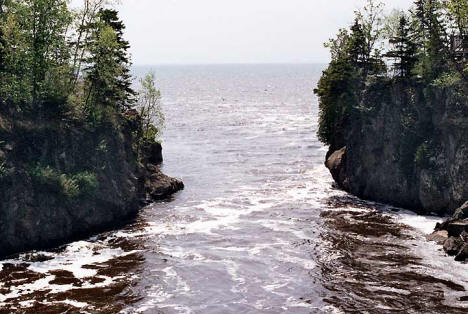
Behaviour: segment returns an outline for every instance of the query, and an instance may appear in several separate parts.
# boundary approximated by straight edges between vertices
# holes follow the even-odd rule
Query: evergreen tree
[[[99,12],[96,21],[89,25],[93,30],[90,46],[90,56],[86,62],[90,65],[85,69],[88,74],[87,79],[89,81],[88,94],[86,102],[88,106],[106,106],[113,107],[117,110],[122,111],[130,107],[135,94],[131,87],[130,62],[128,52],[129,46],[128,42],[123,39],[123,31],[125,27],[118,17],[117,11],[108,9],[104,9]]]
[[[364,82],[369,74],[379,74],[385,71],[385,65],[380,55],[380,51],[377,49],[373,49],[374,44],[369,43],[370,38],[366,34],[364,27],[359,22],[356,18],[354,25],[350,28],[350,35],[348,40],[346,49],[348,58],[348,61],[353,68],[360,74],[363,82]]]
[[[410,26],[406,17],[403,14],[400,18],[398,28],[395,36],[389,39],[390,44],[393,46],[393,50],[390,50],[385,56],[396,60],[393,65],[396,75],[403,78],[409,78],[416,63],[417,59],[417,45],[414,41],[411,36],[411,31]]]
[[[417,19],[420,23],[422,29],[425,29],[426,23],[427,23],[425,11],[425,4],[426,0],[416,0],[414,4],[415,8],[415,10],[414,14]]]
[[[101,19],[114,30],[116,37],[117,47],[115,51],[115,57],[120,68],[120,76],[116,78],[117,88],[125,93],[124,97],[118,105],[122,108],[129,106],[134,100],[135,93],[131,86],[132,86],[132,77],[130,74],[130,70],[131,62],[128,50],[130,46],[128,41],[124,40],[123,36],[125,28],[123,22],[119,20],[117,10],[101,10]]]
[[[417,42],[422,52],[418,61],[418,69],[419,75],[428,81],[432,81],[442,74],[449,70],[448,61],[448,49],[449,45],[447,41],[446,30],[446,25],[442,23],[443,17],[441,11],[441,3],[437,0],[417,0],[415,3],[415,10],[414,14],[416,19],[416,27],[418,31],[418,35]]]
[[[367,67],[367,64],[369,59],[370,53],[367,49],[366,38],[362,26],[356,18],[354,25],[351,28],[351,33],[347,51],[348,51],[349,60],[353,66],[359,69],[363,69]]]

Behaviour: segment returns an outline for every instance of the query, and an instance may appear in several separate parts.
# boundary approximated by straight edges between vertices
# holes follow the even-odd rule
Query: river
[[[30,252],[0,263],[0,312],[41,313],[309,313],[467,313],[468,306],[468,266],[445,256],[440,247],[424,239],[440,218],[419,216],[390,206],[360,200],[334,187],[331,177],[323,164],[326,148],[316,138],[318,106],[313,90],[323,69],[322,65],[201,65],[197,66],[159,66],[134,68],[137,76],[153,68],[162,92],[167,126],[163,136],[164,158],[163,172],[184,180],[186,189],[166,201],[153,204],[143,209],[137,218],[126,227],[45,252]]]

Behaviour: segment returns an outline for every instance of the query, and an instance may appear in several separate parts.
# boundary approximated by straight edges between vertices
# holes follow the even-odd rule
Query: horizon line
[[[185,63],[145,63],[133,64],[130,66],[188,66],[192,65],[196,66],[211,65],[319,65],[328,64],[330,61],[324,61],[320,62],[319,61],[315,62],[228,62],[198,63],[193,63],[189,62]]]

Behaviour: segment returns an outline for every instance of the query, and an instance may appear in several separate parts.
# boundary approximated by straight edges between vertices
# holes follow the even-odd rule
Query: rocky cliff
[[[93,127],[74,121],[57,121],[49,120],[39,123],[33,119],[15,119],[0,116],[0,257],[31,249],[52,247],[70,240],[82,238],[96,232],[119,226],[136,214],[141,205],[152,200],[163,198],[183,188],[182,182],[168,177],[160,172],[158,165],[162,160],[161,147],[156,141],[136,146],[134,134],[138,131],[138,116],[134,111],[123,115],[119,115],[98,127]]]
[[[455,260],[460,261],[465,261],[468,257],[468,202],[467,202],[456,210],[453,215],[442,223],[437,225],[434,233],[428,236],[428,239],[437,242],[442,245],[445,252],[451,256],[455,256]]]
[[[468,199],[468,102],[465,96],[467,92],[456,87],[426,87],[388,80],[368,86],[361,96],[359,105],[354,107],[344,128],[335,132],[334,143],[344,143],[343,147],[331,147],[326,163],[338,185],[355,195],[364,198],[413,209],[423,213],[451,214]]]

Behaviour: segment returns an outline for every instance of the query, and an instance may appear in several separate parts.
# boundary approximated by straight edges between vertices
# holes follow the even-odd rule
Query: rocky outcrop
[[[443,245],[443,248],[446,253],[451,256],[455,256],[455,260],[460,261],[464,261],[468,259],[468,202],[467,202],[457,209],[453,215],[442,223],[437,225],[434,233],[427,238]],[[443,233],[444,236],[440,237]]]
[[[162,199],[183,188],[181,181],[165,176],[159,169],[158,165],[162,160],[161,145],[155,142],[147,144],[146,148],[139,150],[135,148],[136,116],[120,115],[114,121],[94,127],[74,121],[48,121],[40,124],[26,120],[11,120],[0,116],[0,257],[31,249],[48,248],[101,231],[117,227],[134,217],[142,205],[156,199]]]
[[[348,180],[346,174],[346,147],[344,147],[337,151],[333,152],[327,160],[326,163],[327,168],[329,169],[335,181],[342,188],[349,191],[349,185]]]
[[[435,213],[441,215],[451,214],[468,199],[468,102],[456,88],[427,88],[389,81],[372,88],[367,88],[358,106],[354,107],[345,129],[338,132],[336,136],[345,136],[345,146],[337,151],[329,151],[326,164],[339,186],[362,198],[383,202],[411,209],[423,213]]]

